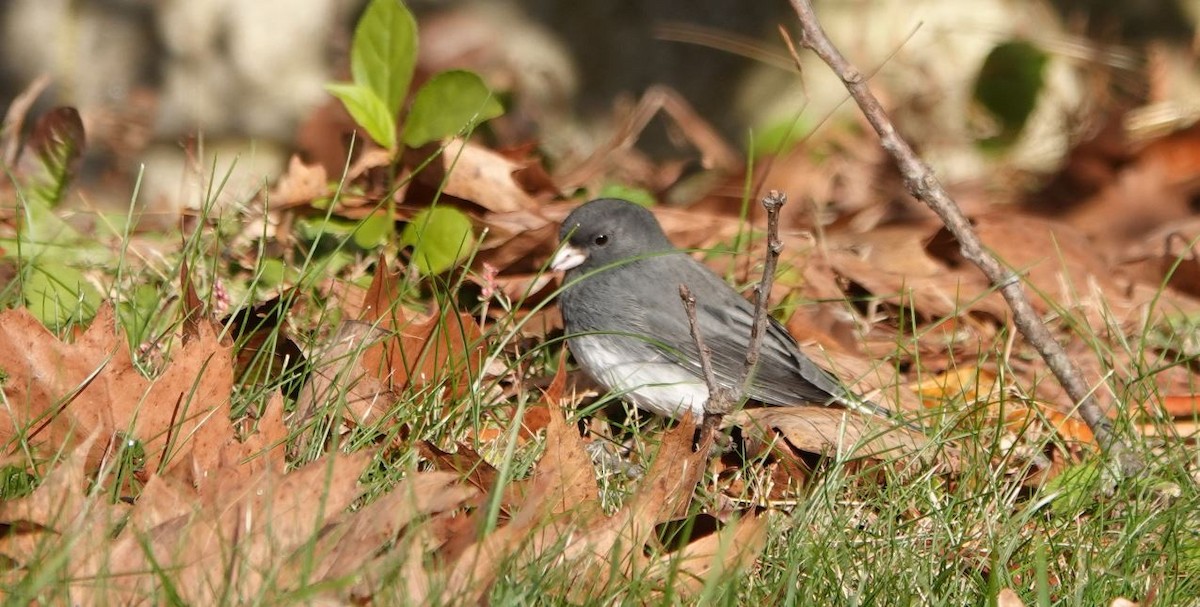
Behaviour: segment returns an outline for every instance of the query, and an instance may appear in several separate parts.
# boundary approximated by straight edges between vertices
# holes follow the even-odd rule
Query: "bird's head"
[[[551,269],[558,271],[595,269],[624,260],[661,252],[673,250],[673,246],[667,238],[654,215],[644,207],[625,200],[608,198],[590,201],[577,208],[566,217],[560,230],[561,246],[551,262]]]

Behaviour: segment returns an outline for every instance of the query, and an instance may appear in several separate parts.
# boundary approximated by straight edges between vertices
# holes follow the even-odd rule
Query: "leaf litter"
[[[692,161],[723,159],[698,185],[684,182],[686,161],[651,163],[628,136],[574,170],[547,171],[529,146],[496,150],[469,139],[446,139],[438,160],[414,176],[416,150],[397,159],[371,143],[354,152],[345,184],[330,182],[347,160],[343,141],[353,125],[329,116],[312,124],[312,165],[295,156],[262,205],[275,218],[325,213],[349,220],[372,215],[392,196],[402,223],[437,201],[464,211],[483,240],[464,281],[484,293],[488,314],[474,314],[468,295],[413,305],[404,274],[381,257],[367,290],[337,278],[350,295],[338,303],[345,315],[306,350],[310,363],[295,404],[273,392],[250,417],[230,417],[239,385],[235,347],[208,318],[186,276],[182,338],[152,378],[137,368],[111,307],[102,307],[86,330],[62,341],[23,309],[0,312],[0,355],[5,402],[1,431],[7,458],[37,471],[40,481],[32,494],[0,503],[1,552],[17,572],[41,555],[60,555],[69,562],[60,573],[74,601],[245,601],[315,586],[331,601],[368,602],[392,594],[416,601],[480,602],[510,566],[545,565],[569,581],[567,600],[584,601],[636,581],[654,585],[653,597],[699,596],[708,581],[750,568],[764,547],[770,517],[819,473],[812,456],[878,459],[904,467],[933,451],[952,480],[957,456],[921,433],[882,431],[876,421],[836,410],[747,408],[728,418],[763,446],[773,489],[755,495],[750,482],[728,480],[753,468],[754,462],[711,459],[686,422],[667,432],[623,501],[606,500],[593,470],[593,444],[621,441],[589,423],[586,437],[564,412],[594,399],[566,388],[585,386],[561,358],[545,393],[513,405],[549,378],[484,368],[484,352],[505,325],[535,315],[519,336],[536,341],[555,337],[561,325],[543,305],[556,286],[542,269],[555,248],[559,221],[577,201],[561,202],[561,185],[591,185],[614,176],[666,203],[653,208],[670,237],[681,248],[718,250],[704,259],[742,288],[753,284],[759,252],[760,211],[751,203],[748,226],[739,222],[744,184],[761,180],[794,193],[784,219],[786,262],[797,275],[778,282],[771,303],[813,359],[829,362],[848,383],[922,424],[965,433],[991,428],[1001,449],[992,465],[1036,487],[1091,456],[1095,439],[1020,340],[1011,337],[1007,308],[928,215],[910,204],[870,138],[816,135],[788,153],[750,170],[709,144]],[[1194,179],[1195,127],[1145,142],[1082,141],[1050,186],[994,213],[987,190],[966,184],[962,196],[985,243],[1018,273],[1116,417],[1126,404],[1137,429],[1165,450],[1196,441],[1194,317],[1197,311],[1195,227],[1186,204]],[[430,441],[394,418],[422,393],[449,416],[470,397],[483,403],[479,424],[460,441]],[[421,462],[381,495],[369,494],[362,480],[384,465],[383,456],[340,453],[342,442],[363,427],[386,437],[372,442],[384,452],[421,452]],[[673,544],[658,536],[673,523],[697,524],[697,493],[723,493],[716,528]],[[633,124],[665,106],[701,144],[712,132],[668,94],[658,91],[626,119]],[[541,451],[526,471],[502,470],[493,451],[510,436]],[[1125,340],[1162,326],[1174,322],[1146,349],[1126,347]],[[144,452],[132,473],[120,471],[121,454],[135,444]],[[509,382],[500,393],[475,394],[484,379]],[[1133,200],[1164,200],[1149,218]],[[384,172],[399,160],[398,187]]]

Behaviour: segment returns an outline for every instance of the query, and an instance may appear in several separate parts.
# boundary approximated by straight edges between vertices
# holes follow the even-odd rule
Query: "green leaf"
[[[427,143],[460,133],[477,124],[503,114],[504,110],[478,75],[465,70],[451,70],[438,74],[424,84],[417,93],[405,122],[403,141],[408,147],[418,147]]]
[[[365,250],[370,250],[387,243],[394,228],[394,222],[388,218],[387,213],[382,211],[377,211],[359,222],[353,234],[353,238],[356,245]]]
[[[364,12],[356,27],[351,48],[351,68],[353,81],[376,94],[394,121],[404,101],[413,76],[417,52],[418,39],[416,22],[411,13],[400,0],[372,0]]]
[[[28,141],[27,148],[33,166],[28,168],[28,176],[24,183],[27,198],[31,201],[37,201],[49,208],[57,206],[65,197],[66,191],[82,157],[85,140],[84,128],[78,111],[71,107],[57,107],[42,116],[36,124]]]
[[[991,114],[998,124],[999,132],[982,143],[992,146],[1005,146],[1015,142],[1035,108],[1044,86],[1044,69],[1048,61],[1048,55],[1037,47],[1023,40],[1011,40],[1000,44],[991,50],[980,69],[973,91],[974,99]]]
[[[131,348],[135,350],[139,344],[145,340],[154,322],[161,320],[159,310],[162,303],[162,296],[157,287],[151,284],[141,284],[117,300],[115,307],[121,326],[130,342]]]
[[[788,119],[768,124],[764,128],[753,131],[750,143],[750,152],[755,159],[786,154],[796,147],[811,131],[811,126],[798,119]]]
[[[1095,496],[1101,480],[1103,470],[1101,462],[1092,461],[1071,466],[1046,483],[1042,492],[1051,498],[1051,511],[1056,515],[1062,517],[1071,517],[1088,508],[1095,505]]]
[[[268,289],[273,288],[281,284],[288,276],[288,268],[282,259],[276,258],[265,258],[260,261],[258,272],[258,278],[257,287],[261,289]]]
[[[655,197],[649,190],[625,185],[618,183],[608,183],[603,185],[596,196],[598,198],[618,198],[630,201],[647,208],[654,207],[657,203]]]
[[[470,219],[460,211],[449,207],[439,206],[425,209],[417,213],[404,229],[401,235],[401,246],[413,246],[413,260],[420,272],[426,275],[437,275],[449,269],[474,248],[475,240]]]
[[[358,125],[367,131],[368,135],[380,145],[389,150],[394,150],[396,146],[396,127],[394,114],[390,112],[378,95],[369,88],[356,84],[335,83],[326,85],[326,90],[342,101],[347,110]]]
[[[27,198],[18,233],[21,255],[25,257],[37,257],[44,254],[56,256],[70,254],[69,245],[78,241],[82,238],[79,232],[55,214],[45,202],[34,198]]]
[[[68,265],[50,262],[30,264],[23,286],[23,294],[27,307],[42,323],[53,330],[64,325],[71,319],[82,320],[93,317],[101,302],[100,293],[84,279],[82,272]]]

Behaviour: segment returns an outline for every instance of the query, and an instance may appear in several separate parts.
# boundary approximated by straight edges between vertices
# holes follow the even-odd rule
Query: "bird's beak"
[[[550,268],[555,271],[565,271],[576,267],[583,263],[587,258],[586,253],[581,249],[570,244],[566,244],[559,249],[550,263]]]

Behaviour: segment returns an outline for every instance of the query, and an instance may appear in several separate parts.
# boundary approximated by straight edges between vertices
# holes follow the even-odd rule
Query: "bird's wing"
[[[711,351],[714,375],[719,383],[731,389],[740,389],[753,319],[753,306],[708,269],[689,257],[689,264],[672,266],[678,271],[671,274],[677,283],[661,285],[648,296],[656,300],[655,307],[664,310],[662,314],[646,315],[641,320],[648,335],[664,337],[656,346],[699,377],[703,376],[698,352],[690,335],[690,327],[678,294],[678,283],[687,284],[697,301],[696,314],[705,344]],[[841,400],[847,393],[834,378],[803,355],[794,340],[778,322],[769,317],[756,373],[749,384],[747,396],[768,404],[787,405],[805,402],[825,403]]]
[[[747,396],[765,403],[777,405],[789,405],[804,402],[828,404],[839,400],[847,393],[832,376],[805,356],[789,333],[772,317],[768,316],[757,367],[747,387]],[[706,342],[712,353],[714,369],[720,369],[735,382],[740,381],[743,375],[753,322],[753,307],[743,299],[740,305],[716,305],[698,306],[698,316],[702,313],[729,328]]]

